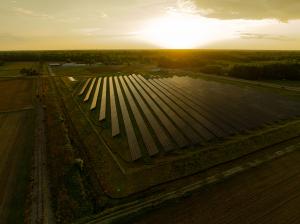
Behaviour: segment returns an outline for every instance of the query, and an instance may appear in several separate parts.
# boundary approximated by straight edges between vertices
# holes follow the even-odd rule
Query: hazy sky
[[[200,48],[245,49],[261,49],[300,50],[300,0],[253,0],[249,1],[235,0],[95,0],[17,0],[13,1],[7,0],[1,0],[0,7],[0,50],[47,49],[100,49],[163,48]]]

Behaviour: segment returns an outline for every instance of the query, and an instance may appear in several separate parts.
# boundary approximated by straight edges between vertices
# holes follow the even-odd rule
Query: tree
[[[34,69],[30,68],[29,69],[27,68],[22,68],[20,71],[20,72],[22,75],[31,76],[35,76],[39,75],[39,72]]]

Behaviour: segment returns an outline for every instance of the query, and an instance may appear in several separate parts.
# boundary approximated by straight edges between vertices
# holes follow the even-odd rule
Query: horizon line
[[[32,52],[61,51],[300,51],[300,49],[293,49],[295,50],[287,49],[232,49],[212,48],[200,48],[188,49],[190,48],[184,49],[178,49],[168,48],[170,49],[164,48],[128,48],[130,49],[123,48],[125,49],[119,48],[121,49],[29,49],[23,50],[19,49],[5,50],[0,50],[0,52]]]

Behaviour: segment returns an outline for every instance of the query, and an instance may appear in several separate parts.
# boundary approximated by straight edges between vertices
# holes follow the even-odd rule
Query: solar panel
[[[92,78],[88,78],[85,83],[82,89],[81,90],[78,95],[82,95],[87,87],[91,79]]]
[[[208,112],[205,108],[201,107],[193,102],[193,101],[186,97],[184,95],[180,89],[168,85],[168,84],[165,80],[161,79],[160,79],[153,80],[173,95],[177,101],[179,103],[184,106],[186,111],[187,111],[196,119],[210,130],[216,134],[216,136],[219,131],[219,126],[228,133],[232,134],[236,133],[241,129],[239,128],[234,127],[234,125],[229,125],[223,120],[216,116],[214,111],[210,111]],[[217,132],[213,130],[217,129]]]
[[[124,78],[140,107],[141,107],[144,114],[147,119],[149,124],[152,128],[153,129],[156,136],[163,147],[165,151],[169,151],[175,148],[176,147],[174,143],[165,130],[154,115],[147,104],[144,101],[128,77],[124,77]]]
[[[127,137],[131,158],[133,161],[139,159],[141,156],[141,152],[139,146],[130,117],[128,111],[124,98],[123,94],[121,90],[119,82],[116,76],[114,79],[116,86],[117,93],[120,105],[122,115],[124,124],[125,130]]]
[[[100,109],[99,120],[101,121],[105,119],[106,117],[106,109],[107,101],[106,103],[107,93],[107,77],[104,77],[103,82],[102,93],[101,104]]]
[[[209,100],[203,101],[199,95],[199,98],[197,93],[196,91],[191,89],[191,86],[187,85],[187,88],[184,88],[180,87],[178,83],[164,79],[164,83],[171,87],[175,89],[179,88],[180,92],[180,94],[184,96],[187,101],[188,98],[188,101],[193,103],[195,105],[194,108],[197,109],[200,105],[200,108],[209,108],[208,113],[215,114],[221,114],[226,116],[226,119],[232,120],[231,124],[236,124],[235,127],[240,130],[243,129],[243,130],[254,127],[253,126],[253,124],[250,124],[242,119],[240,117],[236,111],[230,111],[227,107],[229,106],[219,101],[213,96],[209,96]],[[222,108],[221,108],[216,105],[222,105]],[[182,86],[183,82],[181,82]]]
[[[111,119],[111,123],[112,135],[113,137],[119,134],[120,132],[118,116],[117,111],[115,99],[114,89],[113,82],[113,78],[111,77],[109,77],[109,83],[110,99],[110,103]]]
[[[96,80],[96,78],[93,78],[92,82],[86,95],[84,99],[85,102],[88,101],[91,94],[92,90],[94,86],[94,84]]]
[[[97,83],[94,95],[90,109],[91,110],[95,109],[97,104],[99,92],[102,79],[103,78],[99,77]]]
[[[207,141],[212,139],[215,138],[215,137],[204,124],[211,126],[212,124],[204,118],[198,113],[194,113],[194,114],[198,119],[194,120],[196,119],[190,114],[194,111],[189,110],[189,107],[173,95],[171,94],[152,80],[150,80],[150,83],[156,88],[156,92],[159,93],[160,91],[160,94],[159,94],[164,101],[175,111],[192,127],[200,134],[203,139]]]
[[[123,77],[119,77],[120,79],[121,84],[123,88],[124,92],[129,104],[134,117],[137,125],[139,129],[144,143],[148,152],[150,156],[157,154],[158,152],[158,150],[153,138],[150,132],[148,127],[145,122],[133,98],[129,90],[124,81]]]
[[[201,141],[201,137],[191,128],[190,124],[176,114],[182,112],[181,109],[174,104],[168,99],[156,88],[147,80],[142,77],[143,76],[138,76],[138,78],[144,82],[152,91],[151,95],[155,94],[155,95],[159,97],[161,102],[161,107],[165,112],[173,121],[184,133],[189,140],[190,140],[192,144],[196,144],[200,142]],[[191,118],[188,115],[184,117],[187,118]],[[183,113],[179,115],[187,115]],[[174,108],[175,106],[175,109],[171,109]]]
[[[155,94],[152,94],[152,91],[140,80],[131,78],[131,80],[142,95],[143,97],[160,120],[164,126],[168,131],[172,137],[179,147],[184,147],[188,145],[188,141],[187,140],[183,135],[171,121],[165,114],[160,107],[161,107],[162,101],[155,97]],[[135,78],[137,77],[135,76],[131,76]],[[152,98],[149,96],[152,95]]]

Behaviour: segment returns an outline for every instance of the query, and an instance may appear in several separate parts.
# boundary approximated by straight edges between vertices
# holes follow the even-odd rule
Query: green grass
[[[88,71],[86,67],[61,67],[57,68],[52,68],[53,72],[57,75],[66,76],[74,76],[87,75],[91,75],[93,74],[89,71]]]

